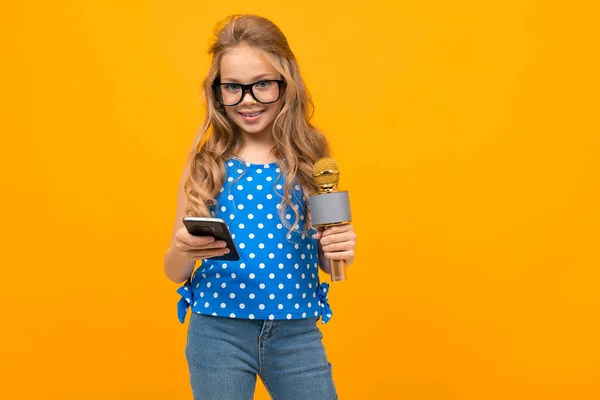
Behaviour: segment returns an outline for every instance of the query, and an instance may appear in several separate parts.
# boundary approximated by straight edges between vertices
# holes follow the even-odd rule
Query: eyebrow
[[[270,78],[271,79],[277,79],[277,78],[273,76],[276,74],[271,73],[264,73],[254,77],[251,81],[253,83],[261,80],[262,79]],[[222,77],[220,81],[224,82],[241,83],[241,81],[237,79],[229,77]]]

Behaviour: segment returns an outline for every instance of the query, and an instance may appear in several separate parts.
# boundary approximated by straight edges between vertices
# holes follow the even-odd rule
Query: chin
[[[260,134],[264,132],[268,129],[269,126],[246,126],[242,124],[240,127],[243,131],[249,134]]]
[[[271,130],[270,126],[267,126],[263,127],[253,127],[246,129],[243,126],[242,128],[247,134],[252,135],[257,135],[255,136],[262,135],[267,133],[271,134]]]

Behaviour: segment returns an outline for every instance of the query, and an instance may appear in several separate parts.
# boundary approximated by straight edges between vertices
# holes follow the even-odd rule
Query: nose
[[[247,89],[243,92],[242,97],[241,104],[252,104],[256,102],[252,95],[252,94],[250,91],[250,89]]]

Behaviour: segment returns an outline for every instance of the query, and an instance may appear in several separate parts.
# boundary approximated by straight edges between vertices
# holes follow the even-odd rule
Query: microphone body
[[[322,227],[326,229],[331,226],[347,224],[352,221],[348,191],[339,191],[337,187],[339,180],[339,171],[336,162],[331,158],[327,157],[319,159],[315,164],[313,174],[316,183],[319,188],[319,192],[310,196],[309,201],[312,225],[318,228]],[[339,281],[346,280],[346,264],[344,260],[330,260],[330,269],[332,281]]]

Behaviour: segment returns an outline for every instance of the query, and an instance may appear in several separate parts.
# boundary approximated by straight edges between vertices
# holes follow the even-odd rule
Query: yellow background
[[[347,1],[263,2],[231,1],[112,1],[6,2],[0,22],[1,57],[1,264],[0,399],[191,399],[184,350],[186,327],[176,320],[177,286],[163,276],[162,258],[170,238],[178,181],[188,148],[203,119],[200,85],[209,63],[206,53],[214,24],[232,12],[254,12],[273,19],[287,35],[316,103],[315,124],[327,133],[342,173],[341,186],[351,192],[353,219],[359,237],[356,263],[349,269],[349,280],[333,286],[330,298],[335,317],[322,328],[340,399],[482,400],[503,399],[600,399],[600,224],[599,12],[590,2],[426,0],[353,3]],[[259,384],[257,399],[268,398]]]

